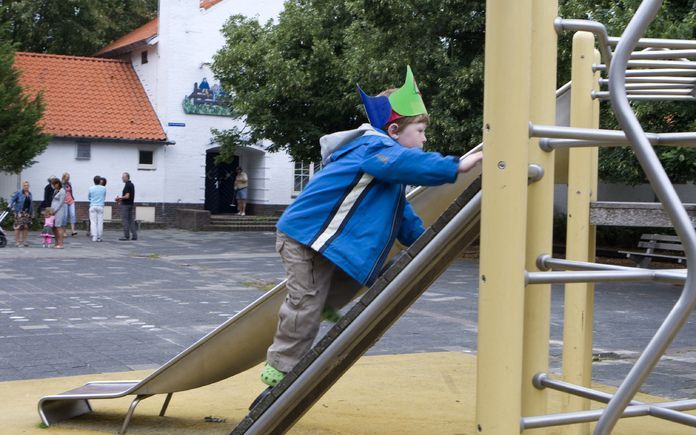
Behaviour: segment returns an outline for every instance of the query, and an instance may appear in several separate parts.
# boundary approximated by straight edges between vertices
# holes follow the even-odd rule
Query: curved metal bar
[[[611,47],[609,43],[609,37],[605,26],[601,23],[589,20],[573,19],[564,19],[558,16],[554,21],[554,26],[558,34],[562,31],[587,31],[592,33],[598,38],[598,46],[603,62],[608,65],[611,63],[612,55]]]
[[[661,7],[662,0],[644,0],[629,23],[618,44],[612,61],[613,65],[610,77],[611,104],[619,122],[633,146],[634,151],[650,183],[682,242],[689,266],[685,286],[679,299],[624,380],[599,420],[594,433],[600,435],[609,435],[631,400],[681,328],[687,320],[696,303],[696,283],[692,269],[696,256],[696,237],[689,218],[673,186],[629,104],[625,87],[625,75],[631,54],[645,30],[652,21]]]

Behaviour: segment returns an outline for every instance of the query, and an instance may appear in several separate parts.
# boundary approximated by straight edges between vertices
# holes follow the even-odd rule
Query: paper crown
[[[410,66],[407,66],[406,78],[403,86],[388,96],[369,96],[357,85],[358,90],[362,99],[364,105],[371,125],[376,128],[382,128],[389,122],[402,117],[426,114],[428,113],[417,85]]]

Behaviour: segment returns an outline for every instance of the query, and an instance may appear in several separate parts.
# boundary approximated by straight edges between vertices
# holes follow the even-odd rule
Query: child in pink
[[[52,245],[52,241],[54,237],[53,232],[55,222],[55,218],[52,207],[47,207],[49,208],[44,209],[44,214],[45,218],[41,236],[44,248],[50,247]]]

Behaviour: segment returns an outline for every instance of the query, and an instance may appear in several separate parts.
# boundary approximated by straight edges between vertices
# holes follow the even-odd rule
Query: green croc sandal
[[[340,312],[333,308],[333,307],[326,305],[323,309],[321,314],[321,318],[330,322],[335,323],[339,321],[341,317]]]
[[[275,387],[285,376],[287,374],[274,368],[270,364],[266,363],[264,367],[260,376],[261,381],[265,384],[271,387]]]

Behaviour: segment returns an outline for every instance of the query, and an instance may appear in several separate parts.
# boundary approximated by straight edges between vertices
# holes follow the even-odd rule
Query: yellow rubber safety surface
[[[458,352],[442,352],[363,357],[300,421],[289,433],[298,434],[475,434],[475,356]],[[165,396],[150,397],[139,404],[127,434],[197,434],[227,434],[247,413],[248,404],[266,387],[259,381],[260,366],[232,378],[206,387],[174,394],[165,418],[157,416]],[[150,372],[133,372],[9,382],[0,383],[0,434],[113,434],[117,432],[132,398],[92,401],[94,413],[41,429],[36,405],[42,396],[63,391],[93,380],[117,380],[140,379]],[[693,429],[650,417],[625,419],[618,424],[614,434],[693,434]],[[560,393],[550,393],[552,412],[560,408]],[[641,395],[637,399],[645,401],[662,401],[657,397]],[[225,419],[224,423],[204,421],[206,417]],[[530,430],[524,434],[542,434],[539,430]]]

